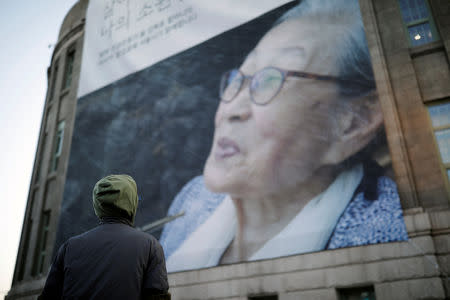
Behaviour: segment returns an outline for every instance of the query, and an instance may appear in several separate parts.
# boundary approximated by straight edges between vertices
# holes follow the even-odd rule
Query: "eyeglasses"
[[[258,71],[253,75],[249,76],[245,75],[238,69],[233,69],[223,74],[221,79],[220,90],[220,97],[223,102],[230,102],[237,96],[246,80],[250,80],[249,89],[251,101],[258,105],[266,105],[279,93],[287,77],[291,76],[326,81],[332,81],[336,82],[343,81],[347,81],[337,77],[326,75],[321,75],[299,71],[295,71],[285,70],[274,67],[267,67]]]

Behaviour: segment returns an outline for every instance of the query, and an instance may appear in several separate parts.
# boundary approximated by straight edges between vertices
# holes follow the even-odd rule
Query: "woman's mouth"
[[[228,138],[224,137],[220,138],[217,142],[217,147],[215,153],[216,160],[217,159],[222,159],[230,157],[240,153],[240,150],[237,144],[232,140]]]

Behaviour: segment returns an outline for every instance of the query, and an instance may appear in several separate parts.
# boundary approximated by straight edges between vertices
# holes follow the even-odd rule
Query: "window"
[[[63,90],[69,88],[71,84],[72,78],[73,68],[75,56],[75,49],[72,49],[68,51],[66,58],[65,66],[64,77],[62,88]]]
[[[367,287],[345,288],[341,289],[337,289],[338,297],[339,300],[375,300],[375,293],[373,287],[374,286],[367,286]]]
[[[427,0],[399,0],[399,3],[401,12],[408,36],[410,46],[414,47],[429,43],[440,39],[430,12],[430,8]]]
[[[33,267],[32,271],[32,275],[35,276],[44,272],[44,265],[47,254],[47,247],[46,247],[49,231],[50,216],[51,212],[50,210],[43,211],[41,216],[39,229],[38,236],[38,240],[35,254]]]
[[[29,241],[31,232],[31,229],[33,225],[33,221],[31,217],[29,217],[25,225],[26,226],[25,230],[25,234],[23,248],[21,258],[20,266],[18,274],[18,281],[22,281],[24,278],[25,269],[27,258],[29,245]]]
[[[53,71],[51,74],[51,82],[50,91],[49,100],[50,102],[53,98],[55,89],[56,81],[58,74],[58,68],[59,62],[57,61],[56,60]]]
[[[33,192],[31,199],[30,205],[28,209],[26,217],[25,230],[25,234],[23,238],[24,243],[23,246],[21,256],[20,266],[17,279],[18,281],[22,281],[24,279],[25,267],[26,265],[28,252],[31,229],[33,226],[33,218],[32,213],[36,196],[38,191],[36,188]]]
[[[45,149],[46,147],[47,133],[45,133],[45,135],[43,137],[39,154],[36,168],[36,172],[35,181],[39,180],[41,171],[41,166]]]
[[[446,175],[448,180],[450,180],[450,102],[428,106],[428,109],[430,116],[437,144],[440,154],[442,163],[444,167]]]
[[[248,296],[248,300],[278,300],[278,295],[261,295],[259,296]]]
[[[58,166],[60,156],[61,156],[63,142],[65,122],[63,121],[62,121],[58,123],[57,131],[55,139],[54,149],[53,156],[51,164],[50,172],[56,171]]]

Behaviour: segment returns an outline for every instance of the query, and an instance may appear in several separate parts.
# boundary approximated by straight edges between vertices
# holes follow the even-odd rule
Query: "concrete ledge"
[[[448,235],[440,235],[433,237],[434,243],[435,243],[436,253],[439,254],[446,254],[450,253],[450,235],[446,234]]]
[[[440,233],[450,233],[450,210],[445,210],[443,211],[434,211],[429,213],[432,226],[433,233],[439,234]]]
[[[302,290],[289,291],[287,290],[282,290],[283,279],[276,275],[274,276],[266,276],[264,280],[258,281],[254,279],[238,280],[233,280],[229,282],[218,282],[211,284],[203,284],[189,287],[171,288],[172,298],[181,300],[194,299],[247,299],[247,295],[278,293],[280,300],[296,299],[337,299],[336,287],[318,288],[309,287]],[[440,277],[424,277],[426,278],[409,279],[386,282],[374,283],[375,291],[378,299],[393,299],[398,300],[405,299],[445,299],[444,288]],[[344,287],[356,286],[354,282]],[[373,283],[367,282],[360,285],[371,285]],[[346,274],[340,274],[342,278]],[[298,280],[296,284],[302,284]]]
[[[438,255],[437,258],[437,262],[438,262],[442,273],[444,277],[450,277],[450,254],[444,254],[442,255]]]
[[[440,299],[445,297],[445,278],[450,270],[442,267],[450,262],[450,238],[448,234],[432,234],[447,229],[450,223],[449,210],[432,212],[416,211],[404,217],[410,237],[408,241],[345,248],[258,261],[248,262],[169,274],[169,280],[173,299],[246,299],[247,295],[277,293],[280,299],[337,299],[335,289],[356,286],[375,285],[378,299]]]
[[[241,297],[251,294],[282,293],[295,295],[314,290],[333,290],[338,287],[345,287],[359,285],[367,285],[418,280],[427,280],[431,278],[439,278],[440,272],[435,256],[420,256],[401,258],[365,263],[354,264],[342,266],[311,270],[301,270],[290,272],[276,273],[237,277],[214,281],[204,282],[194,282],[184,285],[175,285],[171,282],[171,292],[174,299],[220,299],[230,297]],[[220,273],[221,267],[207,270],[210,271],[215,270],[216,273]],[[329,299],[329,293],[325,293],[324,299]],[[444,290],[441,282],[440,288]],[[403,287],[405,294],[407,289]]]
[[[338,249],[266,260],[227,265],[198,270],[170,273],[169,278],[170,285],[174,287],[181,286],[241,278],[260,277],[266,275],[293,273],[304,271],[310,272],[317,270],[321,270],[350,265],[365,264],[394,260],[393,262],[403,258],[420,257],[427,255],[434,255],[435,251],[433,241],[430,236],[420,236],[407,241]]]
[[[392,300],[402,300],[425,299],[444,299],[445,295],[441,279],[437,277],[432,278],[428,278],[415,280],[409,280],[385,283],[382,283],[375,285],[375,291],[377,299]]]
[[[406,215],[404,216],[404,220],[407,230],[409,237],[413,237],[423,235],[429,235],[431,232],[431,227],[432,229],[430,218],[428,213],[424,212],[425,213],[419,213],[410,215]]]

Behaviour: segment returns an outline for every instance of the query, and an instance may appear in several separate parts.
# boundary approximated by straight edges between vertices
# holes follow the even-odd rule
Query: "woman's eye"
[[[282,79],[282,76],[278,70],[272,68],[268,68],[263,70],[254,76],[253,88],[266,89],[268,89],[277,88],[280,83]]]
[[[252,84],[254,89],[271,89],[277,86],[280,79],[274,76],[258,76],[253,82]]]
[[[269,76],[264,79],[264,83],[263,84],[269,87],[272,87],[277,85],[279,81],[279,77],[273,76]]]

